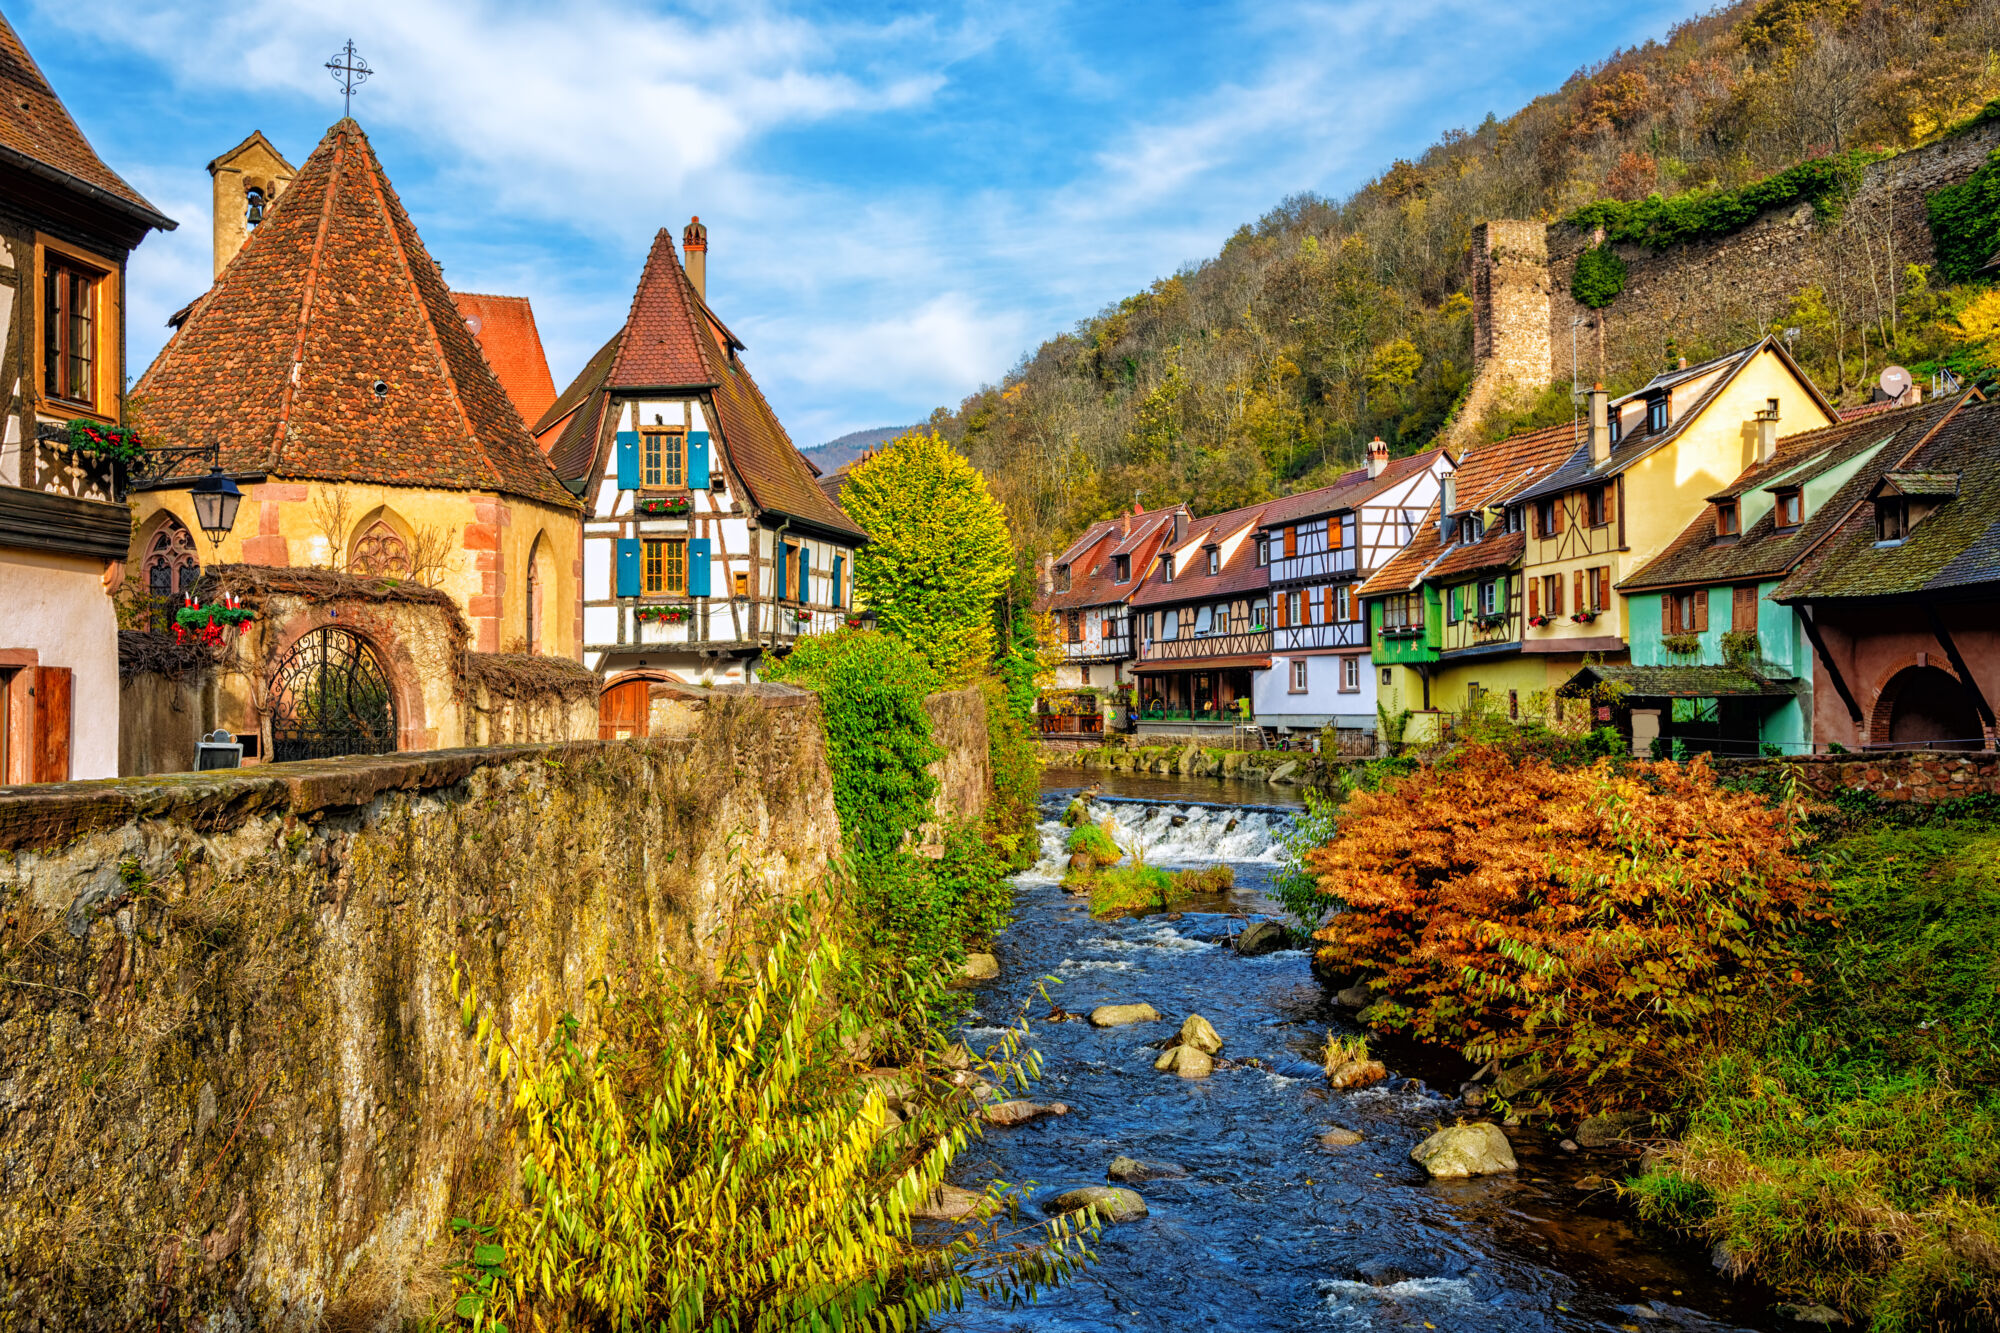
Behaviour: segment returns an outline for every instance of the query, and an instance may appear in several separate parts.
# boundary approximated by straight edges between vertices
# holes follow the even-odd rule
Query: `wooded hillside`
[[[1190,266],[1047,341],[1004,378],[933,421],[989,476],[1026,551],[1045,551],[1139,495],[1150,505],[1185,499],[1205,513],[1316,485],[1360,460],[1365,441],[1379,433],[1399,455],[1424,446],[1448,419],[1472,379],[1472,329],[1466,257],[1473,227],[1487,218],[1561,219],[1602,201],[1638,201],[1637,210],[1595,209],[1585,218],[1610,230],[1713,225],[1772,192],[1743,188],[1820,158],[1802,200],[1836,217],[1840,190],[1867,157],[1927,143],[1977,115],[2000,90],[2000,0],[1745,0],[1679,24],[1661,41],[1617,53],[1509,117],[1445,135],[1415,162],[1400,160],[1345,201],[1295,195],[1232,237],[1218,256]],[[1831,392],[1850,378],[1857,337],[1922,372],[1941,360],[1979,373],[2000,314],[1983,285],[1951,285],[1962,273],[1900,273],[1886,307],[1861,329],[1822,292],[1801,291],[1785,324],[1805,331],[1797,351]],[[1481,426],[1486,433],[1569,415],[1568,385]],[[1970,192],[1975,246],[1988,236],[1999,180]],[[1605,368],[1614,390],[1636,384],[1658,367],[1646,357]]]

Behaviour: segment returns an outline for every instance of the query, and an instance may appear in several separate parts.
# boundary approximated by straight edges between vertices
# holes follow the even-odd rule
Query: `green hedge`
[[[1858,186],[1865,166],[1890,154],[1869,150],[1853,150],[1846,153],[1815,159],[1735,190],[1693,191],[1667,198],[1656,193],[1636,202],[1603,200],[1578,209],[1564,220],[1581,229],[1603,228],[1608,240],[1643,244],[1657,249],[1728,235],[1750,224],[1763,211],[1807,201],[1822,220],[1837,216],[1848,195]]]
[[[1972,176],[1960,184],[1940,189],[1930,196],[1927,203],[1928,218],[1936,246],[1938,275],[1945,281],[1958,282],[1970,279],[2000,247],[2000,150],[1995,150]]]

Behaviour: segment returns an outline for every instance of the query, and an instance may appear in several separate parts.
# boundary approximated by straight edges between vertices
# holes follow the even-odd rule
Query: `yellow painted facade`
[[[200,531],[186,490],[149,491],[134,495],[135,518],[132,569],[143,581],[145,556],[170,516],[188,528],[201,563],[242,563],[369,572],[368,558],[396,548],[381,541],[384,532],[399,540],[404,557],[418,562],[417,577],[449,594],[465,614],[472,630],[472,650],[486,652],[534,652],[580,659],[581,514],[513,496],[348,483],[277,481],[248,485],[234,526],[217,550]],[[540,597],[539,616],[531,616],[533,595]]]
[[[1676,411],[1686,404],[1696,415],[1661,447],[1611,478],[1598,524],[1591,521],[1588,487],[1575,487],[1552,498],[1562,512],[1555,531],[1546,532],[1531,502],[1523,574],[1536,594],[1532,607],[1547,613],[1546,578],[1556,578],[1562,590],[1562,614],[1544,626],[1523,626],[1528,653],[1562,654],[1548,669],[1566,679],[1596,639],[1630,640],[1624,600],[1616,585],[1662,552],[1708,506],[1707,497],[1727,487],[1757,459],[1759,414],[1776,399],[1778,437],[1831,425],[1838,419],[1812,387],[1774,347],[1767,343],[1704,405],[1693,404],[1713,387],[1713,378],[1696,379],[1672,390]],[[1594,620],[1576,622],[1579,573]]]

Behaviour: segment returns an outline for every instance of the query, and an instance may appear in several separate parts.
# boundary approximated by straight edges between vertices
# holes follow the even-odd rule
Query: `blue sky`
[[[622,320],[652,232],[699,214],[710,227],[709,294],[797,442],[808,446],[853,429],[913,421],[1000,377],[1039,341],[1219,247],[1233,231],[1293,192],[1343,195],[1450,128],[1508,112],[1621,46],[1658,36],[1696,5],[1645,0],[1403,0],[1122,5],[1063,4],[673,5],[617,0],[561,5],[355,0],[339,7],[250,0],[10,0],[7,13],[103,157],[182,227],[148,239],[132,257],[131,357],[136,374],[165,340],[164,318],[206,287],[211,274],[207,161],[259,128],[298,163],[340,113],[339,92],[322,65],[350,35],[375,71],[354,109],[454,288],[531,296],[559,387]]]

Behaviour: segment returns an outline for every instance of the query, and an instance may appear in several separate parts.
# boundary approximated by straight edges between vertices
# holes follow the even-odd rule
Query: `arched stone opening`
[[[650,734],[650,689],[654,683],[685,684],[674,672],[656,668],[644,668],[623,673],[604,684],[599,696],[599,739],[642,738]]]
[[[547,653],[551,651],[551,629],[554,623],[555,609],[556,565],[547,533],[538,533],[532,546],[527,570],[525,607],[526,621],[525,646],[528,653]]]
[[[1909,666],[1897,671],[1878,692],[1869,731],[1871,743],[1910,747],[1977,750],[1984,746],[1984,733],[1971,692],[1955,675],[1929,664]]]
[[[435,747],[438,739],[427,730],[428,716],[415,662],[407,646],[399,640],[386,617],[349,605],[316,606],[286,623],[271,641],[260,666],[255,700],[265,754],[275,763],[282,701],[281,690],[287,665],[300,653],[310,656],[315,650],[307,641],[329,629],[359,645],[372,659],[385,685],[391,741],[385,748],[349,751],[359,753],[424,750]]]
[[[362,517],[349,536],[345,565],[349,572],[365,577],[405,579],[412,577],[415,569],[416,538],[413,531],[402,517],[387,506],[379,506]]]

